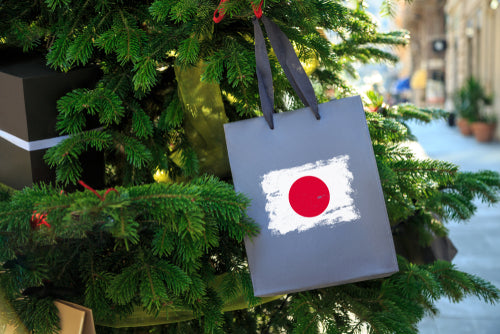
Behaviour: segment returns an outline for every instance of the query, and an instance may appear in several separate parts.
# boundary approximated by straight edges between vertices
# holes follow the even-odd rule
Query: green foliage
[[[206,317],[221,318],[212,309],[220,310],[222,303],[232,295],[226,293],[209,292],[207,288],[218,272],[216,266],[207,266],[210,252],[218,246],[223,239],[225,243],[242,243],[243,237],[257,234],[257,227],[246,218],[245,212],[248,202],[242,195],[234,193],[231,186],[209,176],[186,184],[159,184],[122,188],[96,195],[90,191],[63,194],[51,187],[27,188],[13,195],[11,201],[1,205],[0,229],[9,237],[2,240],[2,249],[13,249],[16,253],[2,252],[0,260],[3,265],[0,281],[9,300],[22,309],[21,315],[27,327],[49,332],[57,319],[47,303],[52,302],[46,294],[71,289],[68,299],[91,306],[98,321],[114,316],[129,314],[135,304],[153,315],[166,307],[173,309],[183,307],[198,312],[200,304]],[[30,227],[30,217],[35,210],[47,214],[48,226]],[[236,274],[233,283],[237,286],[250,283],[241,281]],[[225,266],[241,265],[228,258]],[[43,314],[44,320],[32,317]],[[116,310],[110,314],[110,307]]]
[[[57,311],[52,298],[37,298],[35,297],[28,301],[26,300],[17,300],[13,303],[16,310],[18,310],[20,316],[24,321],[25,328],[30,331],[42,334],[51,334],[55,332],[59,329]]]
[[[178,138],[181,125],[179,116],[165,133],[164,115],[174,116],[179,114],[163,113],[176,93],[176,84],[173,73],[173,66],[191,66],[202,61],[208,63],[203,80],[220,84],[225,100],[226,112],[231,120],[259,114],[260,103],[256,84],[251,2],[241,0],[224,3],[225,19],[219,24],[213,24],[212,17],[218,2],[205,0],[186,0],[175,2],[162,0],[139,2],[132,0],[113,2],[102,0],[75,1],[67,0],[48,0],[44,2],[8,1],[0,8],[0,36],[6,45],[18,46],[26,50],[36,49],[47,53],[47,62],[51,67],[67,71],[77,66],[96,64],[102,68],[105,74],[95,89],[86,90],[78,89],[66,95],[58,102],[59,118],[57,128],[61,133],[75,136],[88,128],[93,115],[102,131],[112,138],[110,144],[102,148],[109,166],[107,179],[120,184],[139,184],[152,181],[152,176],[163,163],[152,161],[149,157],[160,151],[169,152],[163,161],[174,160],[171,155],[183,144],[177,141],[174,149],[167,149],[173,138]],[[385,60],[395,61],[395,56],[377,47],[384,45],[406,45],[405,32],[377,33],[375,24],[362,8],[352,9],[341,1],[308,1],[287,3],[272,1],[265,4],[265,13],[276,21],[289,37],[296,48],[301,60],[306,62],[315,59],[320,65],[312,77],[326,85],[333,85],[348,89],[340,73],[353,61],[372,62]],[[58,182],[74,185],[82,171],[79,156],[93,145],[76,145],[69,155],[73,157],[70,163],[53,150],[47,154],[47,161],[57,168]],[[275,75],[276,111],[282,111],[302,105],[285,78],[276,59],[271,57],[272,70]],[[135,152],[124,153],[124,137],[128,141],[140,141],[148,153],[142,157]],[[173,171],[189,168],[196,160],[187,160],[184,166],[173,162],[167,168],[173,176],[181,174]],[[335,31],[339,38],[336,44],[331,43],[321,34],[324,29]],[[162,141],[152,140],[153,136],[162,136]]]
[[[387,1],[383,1],[381,5],[380,12],[382,16],[393,17],[395,16],[397,9],[397,4],[395,1],[389,0],[385,0]]]
[[[11,188],[1,183],[0,184],[0,202],[10,200],[11,196],[14,194],[14,189]]]
[[[454,301],[460,300],[467,296],[475,296],[487,302],[492,302],[499,298],[499,290],[478,277],[456,270],[453,265],[445,261],[440,261],[427,265],[415,265],[399,256],[399,272],[386,279],[376,280],[330,288],[298,293],[278,301],[257,307],[257,314],[265,314],[266,318],[260,323],[257,332],[275,332],[279,330],[297,333],[360,333],[364,332],[385,333],[417,333],[416,323],[426,314],[434,314],[438,311],[432,306],[439,298],[446,297]],[[284,313],[294,315],[292,321],[284,319],[277,321],[274,317]]]
[[[400,272],[388,278],[293,294],[265,304],[253,294],[243,243],[244,237],[259,233],[244,213],[250,203],[227,184],[210,177],[196,178],[201,166],[184,127],[186,109],[179,94],[175,68],[206,64],[202,81],[220,86],[227,116],[231,121],[258,116],[260,104],[255,72],[252,0],[234,0],[224,3],[225,19],[216,25],[211,19],[219,0],[123,0],[49,1],[7,0],[0,5],[0,40],[3,45],[41,52],[51,67],[65,72],[79,66],[98,66],[103,75],[93,89],[75,89],[58,100],[57,131],[70,137],[47,151],[46,162],[56,169],[58,187],[77,183],[82,174],[81,155],[90,149],[104,153],[106,164],[106,183],[115,190],[60,193],[60,189],[41,185],[18,192],[0,189],[0,286],[28,329],[50,334],[58,325],[52,299],[61,298],[91,307],[98,323],[110,325],[141,312],[146,316],[189,314],[176,324],[143,329],[149,332],[213,333],[222,332],[247,333],[360,333],[362,329],[378,333],[416,333],[416,324],[426,314],[436,314],[435,301],[443,296],[457,302],[470,295],[491,303],[499,301],[499,290],[478,277],[458,271],[452,264],[442,261],[426,264],[399,256]],[[467,220],[475,213],[474,199],[493,204],[499,200],[500,176],[493,172],[464,173],[451,163],[418,158],[404,144],[413,139],[408,120],[427,122],[444,117],[444,111],[417,108],[411,105],[388,106],[378,95],[369,92],[366,115],[394,237],[411,226],[412,236],[423,248],[436,236],[445,236],[448,220]],[[329,0],[265,1],[264,12],[288,35],[302,62],[318,63],[310,78],[322,89],[336,87],[338,97],[351,91],[343,78],[343,71],[355,75],[354,62],[397,61],[384,47],[407,44],[406,31],[380,33],[360,0],[354,8],[345,1]],[[269,51],[277,113],[302,106],[283,73],[273,52]],[[187,183],[154,184],[153,173],[163,169],[172,181],[182,179]],[[33,213],[46,214],[47,225],[33,226]],[[381,10],[389,15],[394,12],[395,0],[386,0]],[[335,34],[334,44],[323,37],[326,30]],[[99,332],[112,333],[110,329],[99,327]]]
[[[383,16],[391,17],[395,17],[398,9],[398,2],[401,2],[401,0],[383,0],[380,7],[380,14]],[[408,3],[412,3],[413,0],[404,0],[404,2]]]
[[[388,278],[287,295],[279,300],[247,309],[220,313],[223,305],[242,293],[248,305],[259,305],[253,294],[241,242],[244,236],[257,234],[256,227],[245,219],[244,212],[248,202],[240,195],[234,194],[229,185],[210,178],[201,178],[186,184],[154,184],[132,187],[117,187],[116,191],[99,192],[99,197],[89,191],[64,194],[50,187],[37,187],[14,193],[11,198],[0,206],[0,230],[16,238],[1,239],[4,268],[0,281],[11,301],[22,297],[24,307],[38,307],[33,298],[41,298],[37,289],[45,292],[44,299],[58,293],[56,287],[70,285],[72,292],[66,298],[93,308],[97,321],[130,315],[138,306],[153,317],[166,310],[189,309],[204,321],[185,322],[164,327],[164,331],[201,332],[275,332],[318,333],[357,333],[364,329],[381,333],[417,333],[416,324],[425,314],[436,314],[435,302],[444,296],[457,303],[467,296],[474,296],[491,303],[499,301],[499,290],[479,277],[459,271],[449,262],[439,261],[429,264],[415,264],[400,256],[398,273]],[[472,200],[494,203],[498,201],[500,192],[500,176],[494,172],[462,173],[452,164],[428,159],[419,161],[402,143],[411,136],[401,121],[414,118],[427,122],[442,116],[441,112],[430,110],[417,110],[409,105],[389,107],[374,95],[369,94],[380,107],[367,103],[367,118],[386,201],[390,221],[396,236],[404,225],[414,226],[423,245],[432,240],[432,236],[447,234],[442,224],[452,219],[467,220],[476,210]],[[33,230],[29,223],[33,210],[46,213],[51,227],[41,226]],[[26,324],[46,329],[47,320],[38,321],[23,318]]]

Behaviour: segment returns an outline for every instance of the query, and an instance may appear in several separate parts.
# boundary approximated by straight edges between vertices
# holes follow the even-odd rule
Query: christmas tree
[[[12,308],[1,308],[2,317],[38,333],[53,333],[59,323],[53,300],[60,298],[92,308],[100,333],[127,332],[147,333],[194,332],[272,333],[283,332],[312,333],[356,333],[365,330],[376,333],[417,333],[416,324],[426,314],[436,314],[435,302],[443,296],[457,302],[470,294],[492,304],[500,298],[498,289],[475,275],[458,271],[449,261],[428,261],[420,256],[434,238],[446,236],[446,221],[467,219],[475,213],[474,198],[490,203],[497,203],[500,190],[500,176],[493,172],[464,173],[451,163],[418,159],[402,143],[413,138],[406,122],[412,118],[426,123],[444,116],[439,110],[418,109],[411,105],[387,106],[381,97],[370,93],[366,114],[390,220],[399,253],[399,272],[387,278],[280,296],[273,299],[254,298],[242,238],[259,234],[257,225],[246,217],[247,198],[233,191],[224,151],[221,123],[261,115],[256,76],[252,16],[259,3],[248,0],[233,0],[220,3],[212,0],[90,0],[82,1],[60,0],[31,1],[7,0],[0,4],[0,52],[8,46],[43,55],[51,68],[64,72],[82,66],[99,66],[103,75],[93,89],[76,89],[58,100],[58,131],[71,136],[47,152],[45,161],[57,170],[57,185],[39,185],[19,191],[0,188],[0,288]],[[397,61],[385,46],[406,45],[405,32],[380,33],[361,1],[321,0],[288,1],[268,0],[263,5],[264,13],[284,30],[310,75],[320,102],[328,100],[325,91],[334,87],[337,98],[353,94],[342,74],[355,74],[354,62]],[[81,191],[62,191],[69,185],[78,185],[82,171],[80,156],[89,149],[105,154],[106,188],[98,191],[81,181]],[[275,109],[279,112],[302,107],[273,53],[269,52],[275,90]],[[226,15],[220,23],[213,23],[214,9]],[[84,131],[90,118],[99,123],[98,129]],[[385,12],[393,11],[392,1],[385,1]],[[335,44],[325,37],[331,31],[335,33]]]

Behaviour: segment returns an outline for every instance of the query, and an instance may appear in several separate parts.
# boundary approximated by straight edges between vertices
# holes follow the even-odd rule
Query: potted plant
[[[467,136],[472,135],[471,123],[473,119],[472,110],[469,103],[468,94],[467,84],[456,91],[453,97],[453,101],[457,115],[457,119],[456,123],[458,128],[462,135]]]
[[[495,116],[491,112],[487,112],[487,108],[492,104],[492,99],[488,98],[485,102],[484,106],[480,111],[479,116],[476,121],[471,124],[473,134],[477,141],[482,142],[488,142],[492,140],[494,136],[496,128],[497,120]]]
[[[457,124],[462,134],[468,136],[473,134],[473,130],[472,123],[480,123],[495,124],[495,121],[491,117],[487,117],[484,111],[485,105],[490,105],[492,101],[492,97],[488,96],[479,81],[473,77],[469,77],[464,84],[455,94],[454,99],[454,104],[459,117]],[[481,124],[477,128],[478,133],[483,132]]]

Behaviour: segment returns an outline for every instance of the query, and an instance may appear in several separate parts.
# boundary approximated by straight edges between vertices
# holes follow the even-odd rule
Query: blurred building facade
[[[443,107],[449,111],[453,110],[453,94],[463,85],[467,78],[472,76],[480,82],[488,94],[493,95],[493,105],[486,108],[486,113],[494,114],[500,122],[500,63],[496,64],[500,58],[500,11],[499,0],[415,0],[409,4],[403,3],[400,13],[395,21],[398,26],[409,31],[411,37],[409,46],[398,53],[404,65],[399,77],[411,77],[411,85],[412,102],[420,106],[430,106]],[[500,139],[500,125],[496,131],[496,139]]]
[[[475,77],[485,89],[487,94],[493,94],[493,104],[486,112],[493,114],[500,120],[500,64],[496,64],[500,57],[500,9],[498,0],[447,0],[445,5],[447,40],[446,65],[446,90],[449,106],[454,92],[459,89],[468,77]],[[500,140],[500,127],[497,127],[496,138]]]
[[[446,34],[445,15],[444,11],[445,5],[445,0],[414,0],[410,5],[403,2],[399,17],[395,19],[397,25],[409,31],[411,37],[409,47],[400,51],[400,57],[404,65],[402,70],[401,77],[407,76],[411,78],[410,85],[412,93],[412,102],[420,106],[430,106],[443,107],[446,99],[445,82],[445,53],[447,45],[446,38]]]

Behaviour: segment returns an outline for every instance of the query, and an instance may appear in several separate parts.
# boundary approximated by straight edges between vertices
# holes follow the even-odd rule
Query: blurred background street
[[[389,103],[409,102],[421,107],[435,107],[444,109],[454,116],[458,126],[451,127],[444,121],[427,124],[412,124],[411,128],[428,157],[458,164],[462,171],[492,170],[500,172],[500,127],[497,123],[500,116],[500,66],[496,65],[500,49],[500,9],[498,0],[416,0],[411,2],[400,2],[389,28],[406,29],[410,35],[409,46],[395,50],[401,60],[394,67],[368,68],[360,71],[362,83],[384,95]],[[479,276],[499,287],[500,283],[500,205],[489,206],[476,201],[477,213],[466,223],[449,222],[450,238],[459,251],[453,261],[459,270]],[[422,334],[500,333],[500,306],[487,304],[474,297],[470,297],[457,304],[441,299],[436,305],[440,313],[435,318],[427,317],[417,326]],[[485,130],[477,130],[473,133],[470,124],[479,122],[492,125],[493,132],[485,136]],[[376,8],[380,1],[370,0],[369,4]]]
[[[491,207],[476,201],[478,209],[476,214],[466,223],[449,222],[450,238],[459,251],[453,262],[458,269],[481,277],[500,287],[500,206],[496,205]],[[494,170],[500,172],[500,142],[484,143],[478,143],[472,136],[468,137],[462,136],[456,127],[450,127],[443,121],[426,124],[412,124],[411,128],[429,157],[436,159],[452,162],[458,165],[462,171]],[[419,325],[420,333],[425,334],[487,334],[500,333],[500,305],[491,305],[483,302],[474,297],[470,297],[456,305],[447,300],[440,300],[436,305],[441,314],[433,318],[425,318]]]

